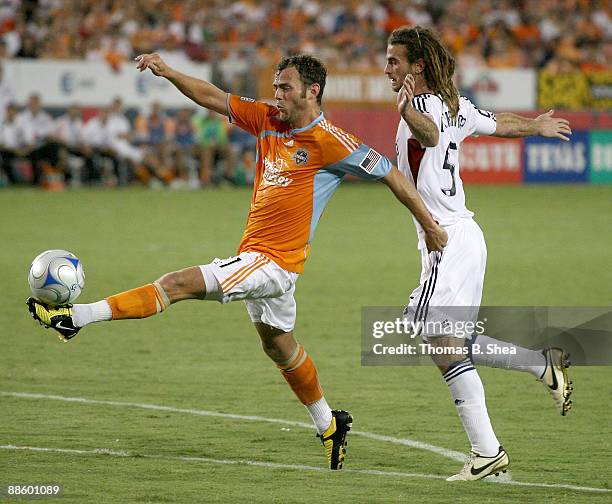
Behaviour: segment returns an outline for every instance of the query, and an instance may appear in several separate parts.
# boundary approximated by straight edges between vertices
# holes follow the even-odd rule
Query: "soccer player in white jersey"
[[[412,292],[405,315],[421,322],[443,316],[448,320],[448,313],[434,307],[471,307],[471,316],[476,316],[481,300],[486,262],[486,246],[482,232],[465,204],[465,194],[460,176],[459,153],[461,142],[470,135],[490,135],[502,137],[519,137],[537,135],[567,140],[571,130],[566,120],[554,118],[552,111],[531,119],[508,113],[495,114],[477,108],[467,99],[460,96],[452,81],[455,65],[454,59],[432,31],[418,27],[396,29],[388,39],[386,73],[397,96],[397,106],[401,116],[396,139],[399,169],[413,182],[433,217],[449,234],[448,244],[443,251],[429,253],[423,242],[423,232],[416,222],[422,261],[422,271],[419,286]],[[509,464],[508,456],[493,431],[486,407],[484,389],[474,364],[480,364],[529,372],[545,385],[562,415],[566,414],[570,406],[571,383],[567,376],[567,357],[561,349],[530,350],[484,336],[477,336],[481,344],[493,343],[510,349],[511,355],[476,355],[466,358],[462,351],[466,343],[463,338],[425,332],[421,334],[432,346],[457,347],[457,355],[434,356],[434,360],[446,381],[471,445],[471,452],[462,470],[447,480],[477,480],[489,475],[504,472]]]

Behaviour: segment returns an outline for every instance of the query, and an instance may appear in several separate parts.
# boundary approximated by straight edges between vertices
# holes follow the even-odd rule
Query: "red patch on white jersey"
[[[414,183],[416,187],[421,161],[425,152],[425,148],[421,146],[420,142],[415,139],[408,139],[408,159]]]

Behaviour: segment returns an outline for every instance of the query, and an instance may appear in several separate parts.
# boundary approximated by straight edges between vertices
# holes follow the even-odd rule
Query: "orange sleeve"
[[[326,121],[324,128],[326,132],[318,137],[318,141],[321,146],[322,164],[328,166],[340,161],[357,150],[362,143],[360,139],[336,126],[333,125]]]
[[[257,102],[250,98],[241,97],[234,95],[228,95],[228,110],[230,121],[255,136],[258,136],[265,128],[266,123],[278,113],[276,108],[261,102]]]

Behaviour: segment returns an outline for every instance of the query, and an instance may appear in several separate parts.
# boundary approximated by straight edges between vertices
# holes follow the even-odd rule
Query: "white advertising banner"
[[[532,110],[537,109],[537,72],[533,69],[492,69],[483,68],[464,70],[461,75],[460,87],[463,92],[469,94],[479,108],[495,111]]]
[[[328,74],[324,94],[324,100],[327,102],[357,103],[372,103],[381,102],[385,105],[389,103],[395,103],[396,95],[392,90],[389,81],[385,76],[362,74],[336,74],[331,72]]]
[[[461,84],[460,88],[463,93],[467,93],[479,108],[488,109],[495,111],[526,110],[532,110],[537,108],[537,74],[535,70],[529,69],[481,69],[465,72],[460,79]],[[383,75],[372,75],[364,73],[342,73],[331,70],[328,76],[325,91],[325,100],[329,102],[358,103],[366,104],[380,103],[385,105],[394,104],[396,99],[396,94],[392,91],[389,79]]]
[[[495,111],[521,111],[537,109],[537,87],[538,79],[537,72],[532,69],[495,69],[484,68],[468,70],[457,76],[460,91],[472,99],[478,107]],[[393,92],[388,78],[384,75],[382,66],[378,71],[365,71],[361,72],[329,67],[326,86],[324,92],[324,104],[336,107],[356,108],[373,106],[388,109],[394,109],[397,95]],[[272,97],[273,91],[271,84],[273,80],[275,68],[271,66],[260,73],[259,97]]]
[[[167,107],[178,107],[194,103],[185,97],[165,79],[155,76],[148,70],[142,73],[136,70],[135,64],[125,63],[119,72],[113,71],[108,64],[100,62],[89,62],[66,60],[18,60],[5,60],[2,64],[6,81],[11,83],[16,92],[16,99],[19,104],[24,104],[31,93],[40,94],[43,106],[63,107],[76,102],[84,106],[97,106],[108,105],[114,97],[120,96],[127,107],[145,107],[153,101],[158,101]],[[187,62],[172,64],[177,70],[208,81],[211,73],[210,65]]]

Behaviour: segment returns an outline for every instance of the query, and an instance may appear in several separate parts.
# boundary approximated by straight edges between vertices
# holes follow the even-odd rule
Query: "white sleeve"
[[[131,125],[130,120],[125,117],[123,117],[121,134],[128,134],[130,133],[132,128]]]
[[[421,94],[416,96],[412,100],[412,104],[415,109],[429,116],[434,122],[440,128],[443,110],[442,100],[437,95],[429,94]]]
[[[98,137],[99,137],[97,124],[100,122],[95,118],[91,118],[83,125],[82,130],[82,139],[84,144],[90,146],[96,146]]]
[[[470,100],[461,96],[462,104],[465,106],[467,115],[466,122],[466,136],[491,135],[495,133],[497,125],[495,116],[493,112],[478,109]]]
[[[24,115],[20,115],[17,120],[17,128],[20,136],[24,145],[32,145],[36,143],[36,136],[33,128],[31,123]]]
[[[61,116],[53,121],[53,131],[56,136],[63,141],[65,141],[67,136],[67,131],[68,127],[67,122],[65,116]]]
[[[53,120],[50,115],[49,115],[41,111],[39,121],[36,122],[34,126],[35,130],[35,134],[38,141],[43,140],[50,136],[53,132],[54,128],[54,124]]]

